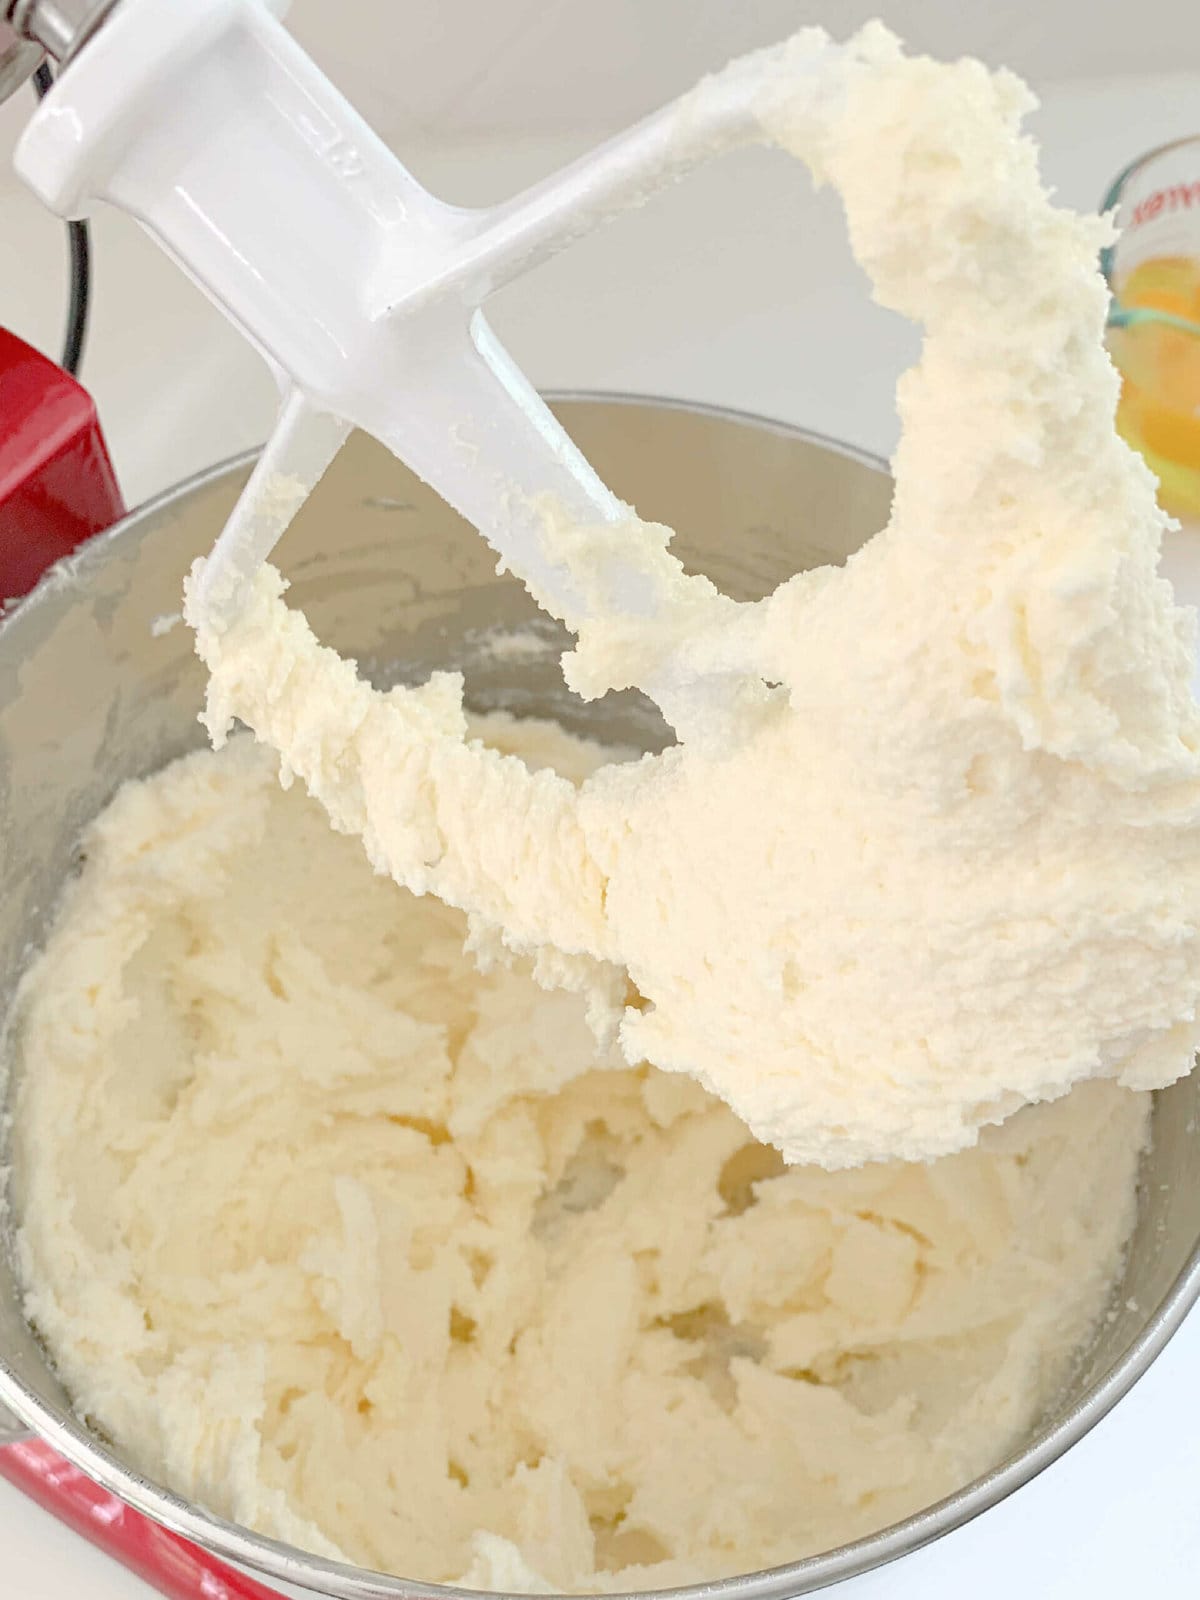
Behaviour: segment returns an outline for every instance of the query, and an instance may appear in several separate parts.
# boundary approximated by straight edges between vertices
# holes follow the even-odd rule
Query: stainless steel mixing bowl
[[[152,626],[178,609],[183,573],[210,544],[249,470],[247,457],[205,473],[151,503],[93,542],[0,623],[0,1015],[31,949],[42,939],[82,828],[124,779],[145,774],[199,743],[203,677],[186,629]],[[563,637],[511,578],[499,578],[485,544],[379,446],[361,436],[350,443],[281,547],[278,559],[319,634],[377,679],[423,678],[431,668],[461,668],[473,704],[555,715],[572,728],[653,747],[667,736],[651,706],[628,694],[586,707],[567,696],[555,666]],[[798,568],[843,560],[885,520],[891,484],[881,463],[825,440],[749,417],[656,401],[574,396],[559,403],[567,425],[604,477],[645,515],[678,528],[680,555],[738,598],[758,597]],[[1190,1132],[1200,1097],[1200,1075],[1156,1096],[1152,1146],[1144,1161],[1138,1226],[1110,1316],[1056,1406],[1009,1461],[952,1497],[873,1537],[782,1568],[680,1593],[754,1600],[807,1593],[891,1560],[957,1527],[1029,1480],[1084,1434],[1147,1370],[1200,1291],[1200,1142]],[[319,1559],[216,1518],[143,1477],[114,1444],[95,1437],[75,1418],[45,1352],[24,1321],[11,1263],[0,1257],[0,1398],[16,1419],[132,1505],[229,1560],[318,1593],[353,1600],[457,1593]],[[488,648],[498,632],[534,632],[545,648],[505,654]]]

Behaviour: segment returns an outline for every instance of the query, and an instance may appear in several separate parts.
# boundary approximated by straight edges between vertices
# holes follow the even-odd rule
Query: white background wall
[[[417,131],[437,139],[486,133],[618,128],[738,52],[778,40],[801,25],[819,23],[840,36],[878,15],[914,48],[945,56],[971,53],[1037,81],[1200,70],[1200,5],[1194,0],[294,0],[288,22],[383,132]],[[1200,127],[1200,104],[1192,119]]]

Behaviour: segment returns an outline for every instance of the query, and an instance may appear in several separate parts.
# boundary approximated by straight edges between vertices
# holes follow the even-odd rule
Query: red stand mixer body
[[[47,568],[124,515],[125,509],[91,396],[62,368],[7,331],[0,329],[0,599],[11,600],[28,592]]]

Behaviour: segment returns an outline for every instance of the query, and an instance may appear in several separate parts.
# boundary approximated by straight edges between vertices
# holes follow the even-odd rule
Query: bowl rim
[[[1200,1294],[1200,1237],[1189,1258],[1142,1331],[1118,1361],[1030,1446],[951,1494],[895,1524],[835,1549],[779,1566],[706,1583],[612,1594],[606,1600],[782,1600],[846,1581],[912,1553],[962,1527],[1034,1479],[1094,1428],[1142,1377],[1175,1334]],[[0,1351],[0,1405],[101,1486],[158,1523],[220,1557],[255,1572],[335,1600],[495,1600],[505,1591],[476,1590],[388,1575],[307,1552],[214,1515],[122,1464],[73,1414],[46,1404],[17,1377]],[[807,428],[732,407],[659,395],[580,389],[546,390],[550,404],[586,403],[690,413],[762,430],[816,446],[885,474],[888,463],[872,453]],[[169,510],[194,493],[252,466],[260,452],[254,447],[202,469],[151,497],[50,571],[52,582],[103,560],[109,543],[140,522]],[[24,609],[24,598],[0,615],[0,632]],[[573,1600],[570,1596],[550,1595],[546,1600]]]

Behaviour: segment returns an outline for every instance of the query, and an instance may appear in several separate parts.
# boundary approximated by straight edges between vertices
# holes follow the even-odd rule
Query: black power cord
[[[84,221],[69,221],[67,225],[70,271],[69,304],[66,333],[60,365],[72,376],[77,376],[81,364],[88,326],[91,285],[91,250],[88,224]],[[52,87],[53,79],[48,66],[43,62],[34,74],[33,83],[39,98],[44,97]]]

